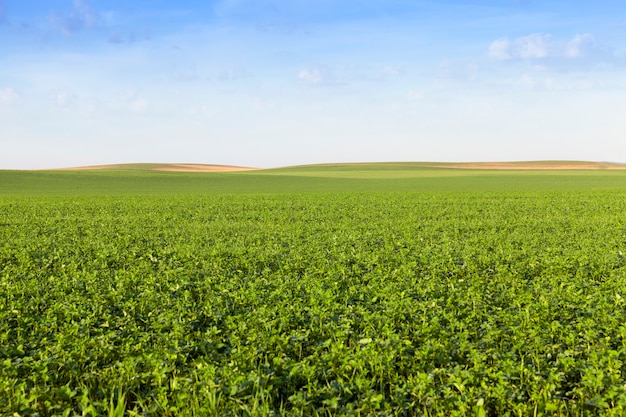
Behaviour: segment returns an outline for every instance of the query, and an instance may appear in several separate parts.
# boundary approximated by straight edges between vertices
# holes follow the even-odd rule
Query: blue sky
[[[349,0],[218,0],[212,1],[114,0],[0,0],[0,169],[42,168],[129,162],[190,162],[272,167],[310,163],[364,161],[478,161],[568,159],[626,162],[626,2],[620,1],[479,0],[469,1]]]

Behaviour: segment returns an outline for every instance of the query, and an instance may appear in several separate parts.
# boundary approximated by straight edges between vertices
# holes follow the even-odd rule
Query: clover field
[[[229,187],[190,189],[187,175],[180,176],[185,192],[158,192],[159,179],[149,195],[127,189],[100,196],[60,187],[58,193],[4,192],[0,199],[0,414],[19,416],[197,416],[422,415],[437,416],[624,415],[626,411],[626,175],[567,177],[542,182],[538,174],[520,175],[507,191],[505,181],[479,174],[476,189],[466,177],[377,178],[373,189],[348,187],[356,182],[329,183],[328,175],[319,178],[314,193],[289,181],[288,192],[280,192],[280,184],[266,193],[257,186],[278,176],[257,174],[255,192],[225,192]],[[227,178],[229,183],[250,181],[251,174],[192,178]],[[26,178],[27,174],[5,173],[3,178]],[[89,173],[80,189],[89,190]]]

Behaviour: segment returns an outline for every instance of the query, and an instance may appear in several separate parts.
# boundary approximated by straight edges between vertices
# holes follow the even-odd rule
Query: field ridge
[[[406,168],[413,167],[419,168],[466,169],[516,170],[583,170],[606,169],[626,169],[625,163],[566,160],[538,160],[536,161],[500,161],[478,162],[364,162],[342,163],[331,163],[304,165],[299,167],[338,167],[342,166],[383,167],[402,167]]]
[[[140,170],[157,171],[180,172],[229,172],[255,170],[259,168],[239,166],[212,164],[184,163],[126,163],[122,164],[115,164],[95,165],[61,168],[55,170]]]
[[[567,160],[539,160],[537,161],[502,161],[480,162],[344,162],[311,164],[288,166],[273,168],[260,168],[244,166],[212,164],[188,163],[132,163],[95,165],[61,168],[54,170],[139,170],[177,172],[231,172],[274,169],[307,168],[342,167],[386,167],[460,169],[501,170],[607,170],[626,169],[626,164],[622,163]]]

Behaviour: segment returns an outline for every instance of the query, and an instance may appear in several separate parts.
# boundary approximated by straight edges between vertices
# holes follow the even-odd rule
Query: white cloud
[[[382,74],[387,77],[393,77],[397,76],[401,74],[401,70],[399,68],[389,65],[385,66],[384,66],[382,70]]]
[[[488,53],[490,58],[497,60],[507,60],[511,58],[509,51],[511,46],[509,39],[499,39],[494,41],[490,44]]]
[[[612,54],[597,43],[594,36],[588,33],[578,34],[568,41],[554,40],[550,34],[535,33],[526,36],[520,37],[512,41],[506,38],[499,39],[492,42],[488,48],[488,55],[491,59],[499,61],[514,60],[528,60],[561,59],[572,60],[586,58],[598,58],[613,59]]]
[[[324,88],[339,88],[347,86],[349,83],[359,79],[359,75],[358,71],[354,71],[343,69],[337,70],[325,67],[315,67],[303,68],[298,72],[297,77],[300,82],[312,86]]]
[[[595,38],[590,34],[585,34],[577,35],[570,41],[565,44],[565,56],[571,58],[577,58],[583,56],[590,51],[594,49],[595,45]]]
[[[150,101],[144,97],[140,95],[138,91],[135,87],[131,87],[124,91],[121,98],[124,103],[125,108],[129,110],[134,113],[142,113],[146,111],[150,106]]]
[[[132,100],[129,105],[129,109],[134,112],[140,113],[146,111],[149,105],[149,101],[143,98],[137,98],[133,100]]]
[[[551,39],[551,36],[547,34],[533,34],[516,39],[515,46],[517,55],[521,58],[539,59],[548,56]]]
[[[174,75],[174,79],[178,81],[185,82],[189,82],[198,81],[201,77],[196,67],[194,66],[187,68],[182,68]]]
[[[0,89],[0,104],[10,104],[16,101],[20,98],[19,94],[12,88],[6,88]]]
[[[71,104],[75,98],[74,94],[69,91],[65,90],[61,90],[54,93],[52,97],[56,104],[61,107],[65,107]]]
[[[548,34],[535,33],[530,35],[518,38],[512,42],[506,38],[499,39],[492,42],[489,47],[488,52],[490,58],[497,60],[524,59],[540,59],[548,56],[552,47],[551,36]]]
[[[318,84],[323,81],[323,77],[321,71],[317,69],[303,69],[299,71],[298,76],[299,80],[309,84]]]

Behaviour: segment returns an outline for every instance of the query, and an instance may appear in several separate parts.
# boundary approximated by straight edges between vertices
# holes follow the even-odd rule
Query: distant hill
[[[406,169],[415,168],[434,168],[457,169],[509,170],[583,170],[606,169],[626,169],[626,164],[604,162],[574,161],[548,160],[546,161],[525,161],[503,162],[371,162],[349,163],[331,163],[300,166],[309,168],[320,167],[339,167],[386,168],[402,168]]]
[[[520,161],[516,162],[479,162],[447,163],[435,164],[431,165],[445,168],[478,169],[513,169],[536,170],[572,170],[605,169],[626,169],[626,164],[603,162],[577,161]]]
[[[169,163],[129,163],[127,164],[118,164],[102,165],[86,166],[66,168],[62,168],[62,170],[136,170],[159,171],[182,172],[227,172],[253,170],[257,168],[224,165],[206,164],[191,164]]]
[[[604,162],[548,160],[550,161],[485,162],[369,162],[347,163],[329,163],[281,167],[285,169],[294,168],[354,167],[373,168],[402,168],[406,169],[417,168],[427,168],[487,170],[587,170],[626,169],[626,164]],[[135,170],[181,172],[229,172],[258,170],[259,168],[226,165],[208,164],[174,163],[129,163],[125,164],[99,165],[65,168],[60,169],[65,170]]]

